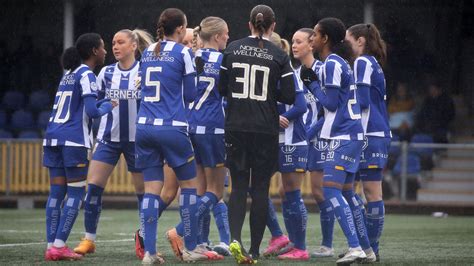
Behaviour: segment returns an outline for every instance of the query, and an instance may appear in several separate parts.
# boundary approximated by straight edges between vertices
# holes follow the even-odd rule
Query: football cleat
[[[352,263],[356,262],[360,262],[367,258],[367,257],[365,253],[360,246],[356,248],[349,248],[347,253],[345,253],[344,257],[341,258],[336,261],[337,265],[349,265]]]
[[[229,246],[225,243],[221,242],[213,247],[213,251],[214,251],[223,256],[228,256],[230,255]]]
[[[78,246],[74,248],[74,252],[83,255],[85,255],[89,253],[94,253],[96,248],[94,241],[84,238],[82,238],[80,244],[79,242]]]
[[[177,233],[176,229],[174,227],[166,232],[166,237],[168,240],[175,255],[179,260],[183,260],[182,255],[182,251],[184,248],[183,240],[182,239]]]
[[[153,256],[148,253],[150,252],[146,252],[143,257],[142,261],[142,265],[151,265],[162,264],[166,261],[158,254],[153,255]]]
[[[280,250],[284,247],[290,242],[287,236],[283,235],[278,237],[273,237],[270,239],[268,247],[267,247],[263,253],[263,255],[264,257],[277,255]]]
[[[283,260],[304,261],[309,260],[310,257],[308,252],[306,250],[302,250],[294,248],[292,250],[284,254],[278,256],[278,259]]]
[[[238,241],[234,240],[229,246],[229,248],[230,252],[235,259],[238,264],[256,264],[257,262],[257,260],[255,260],[243,249]]]
[[[335,249],[324,246],[321,246],[313,252],[312,251],[311,256],[315,258],[332,257],[334,256],[334,250]],[[342,258],[344,255],[343,253],[343,256],[338,258]]]
[[[51,261],[67,260],[72,261],[77,260],[81,260],[83,256],[80,254],[75,253],[74,251],[70,249],[66,246],[59,248],[53,246],[46,251],[45,258],[46,260]]]

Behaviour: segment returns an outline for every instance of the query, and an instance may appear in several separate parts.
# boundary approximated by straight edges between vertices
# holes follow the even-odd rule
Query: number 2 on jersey
[[[245,71],[243,77],[236,77],[236,82],[242,83],[242,92],[233,92],[232,95],[233,98],[245,99],[248,98],[259,101],[267,101],[268,83],[270,70],[267,66],[254,65],[250,65],[246,63],[232,63],[232,68],[241,68]],[[262,90],[262,95],[256,95],[256,81],[257,71],[263,72]]]
[[[357,104],[357,100],[356,95],[357,94],[355,85],[351,85],[350,88],[350,93],[353,94],[353,99],[349,99],[347,104],[350,117],[354,120],[361,119],[361,114],[359,113],[354,113],[352,106],[356,104]]]
[[[162,72],[162,67],[150,67],[146,69],[145,82],[145,86],[153,88],[154,86],[155,92],[155,96],[145,96],[144,99],[145,102],[159,102],[160,100],[160,81],[156,80],[154,81],[150,80],[150,78],[153,72]]]
[[[70,104],[72,96],[73,91],[59,91],[55,94],[58,98],[57,102],[53,105],[53,110],[56,110],[56,114],[52,120],[55,123],[64,123],[68,121],[70,116]],[[62,117],[63,112],[66,107],[66,114]]]

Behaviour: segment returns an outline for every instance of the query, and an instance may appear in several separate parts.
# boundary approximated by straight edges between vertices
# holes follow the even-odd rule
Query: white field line
[[[45,242],[30,242],[28,243],[18,243],[4,244],[0,244],[0,248],[9,247],[27,246],[34,245],[44,245],[47,243]],[[131,238],[127,238],[127,239],[106,240],[101,240],[95,241],[98,243],[107,243],[124,242],[128,242],[135,241]]]
[[[37,233],[41,234],[45,233],[45,231],[35,230],[14,230],[8,229],[10,230],[0,230],[0,233],[11,233],[13,234],[18,233],[22,234],[31,233],[35,234]],[[132,237],[134,236],[134,232],[127,233],[123,232],[118,232],[120,233],[112,233],[112,235],[121,236],[128,236]],[[86,233],[84,232],[74,232],[74,231],[69,234],[80,234],[84,235]],[[100,237],[100,233],[98,236]],[[110,235],[109,233],[108,235]]]

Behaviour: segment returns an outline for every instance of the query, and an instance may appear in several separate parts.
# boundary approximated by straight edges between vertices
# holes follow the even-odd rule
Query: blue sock
[[[61,209],[61,204],[66,194],[67,186],[65,185],[50,185],[50,191],[48,199],[46,206],[46,225],[47,243],[53,243],[55,239],[60,217]]]
[[[355,193],[354,196],[358,202],[360,207],[361,207],[362,215],[363,215],[364,221],[366,224],[367,218],[366,211],[363,200],[361,198],[359,195],[360,194]]]
[[[187,250],[191,251],[195,249],[197,244],[198,224],[198,218],[197,214],[198,210],[198,198],[196,194],[196,189],[192,188],[182,188],[179,202],[180,206],[180,211],[181,221],[183,225],[183,235],[185,247]]]
[[[203,218],[203,222],[201,234],[201,243],[208,244],[206,245],[210,244],[209,238],[210,230],[210,224],[211,218],[209,210],[204,216]]]
[[[282,212],[284,220],[286,230],[287,230],[289,241],[290,239],[290,242],[294,243],[295,239],[294,240],[293,226],[292,221],[290,215],[290,204],[288,200],[287,199],[283,201],[282,202]]]
[[[295,248],[302,250],[306,250],[306,231],[307,215],[307,211],[301,196],[301,190],[294,190],[296,191],[286,192],[285,194],[286,198],[289,203],[290,211],[290,218],[292,222],[292,225],[294,237],[294,242]]]
[[[143,233],[144,239],[145,251],[150,253],[150,255],[156,255],[156,238],[158,223],[158,217],[159,207],[161,200],[160,196],[153,194],[149,193],[145,193],[143,199],[141,211],[142,211],[141,216],[141,222],[143,225]]]
[[[368,202],[367,211],[367,230],[370,243],[373,250],[378,255],[379,240],[383,231],[385,210],[383,201],[377,201],[375,202]]]
[[[175,228],[177,232],[177,234],[181,237],[185,236],[184,235],[184,227],[182,222],[180,222]]]
[[[142,205],[144,194],[136,194],[138,203],[138,208],[139,216],[140,228],[139,234],[140,232],[141,237],[143,237],[144,223],[143,225],[141,217],[142,209],[141,211]]]
[[[267,222],[267,226],[269,229],[271,233],[272,237],[279,237],[283,235],[283,233],[278,222],[278,218],[272,201],[269,197],[268,202],[269,206],[268,211]]]
[[[161,217],[162,213],[166,210],[169,205],[167,204],[160,198],[159,214],[159,217]]]
[[[320,221],[322,236],[322,240],[321,245],[327,247],[332,248],[333,239],[334,221],[335,221],[334,210],[332,206],[330,201],[326,200],[318,204],[320,211]]]
[[[55,238],[63,241],[66,242],[71,231],[80,209],[81,205],[85,192],[85,186],[78,187],[67,185],[67,198],[64,204],[61,215],[57,233]]]
[[[217,197],[214,193],[210,192],[206,192],[203,196],[199,198],[198,214],[198,242],[199,244],[208,242],[208,231],[206,237],[205,233],[206,235],[206,229],[204,228],[207,223],[207,227],[209,227],[210,221],[210,209],[218,202],[218,198]]]
[[[228,245],[230,244],[230,233],[228,217],[228,212],[227,205],[223,202],[221,201],[216,204],[213,209],[214,218],[218,229],[220,240],[220,242],[222,242]]]
[[[363,250],[369,249],[370,247],[369,239],[368,239],[366,226],[363,214],[362,213],[362,209],[359,202],[355,196],[354,190],[346,190],[341,192],[348,203],[348,204],[352,212],[353,217],[355,224],[358,239],[361,246]]]
[[[347,203],[342,194],[341,190],[331,187],[323,187],[324,196],[331,204],[334,210],[335,215],[343,232],[345,235],[348,242],[349,247],[354,248],[360,246],[355,228],[354,222],[350,208]]]
[[[97,229],[102,207],[102,196],[104,188],[98,186],[93,184],[88,184],[87,192],[84,203],[84,219],[85,229],[86,233],[95,234]]]

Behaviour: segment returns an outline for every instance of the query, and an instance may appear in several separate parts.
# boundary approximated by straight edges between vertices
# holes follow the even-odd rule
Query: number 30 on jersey
[[[239,99],[244,99],[248,98],[259,101],[267,101],[268,84],[269,76],[270,69],[266,66],[254,65],[250,65],[246,63],[232,63],[232,68],[242,68],[244,72],[242,77],[236,77],[236,82],[242,83],[242,92],[232,92],[232,97]],[[256,95],[256,81],[257,71],[261,71],[263,74],[263,78],[261,91],[261,95]]]

